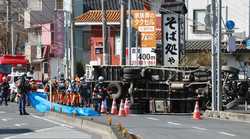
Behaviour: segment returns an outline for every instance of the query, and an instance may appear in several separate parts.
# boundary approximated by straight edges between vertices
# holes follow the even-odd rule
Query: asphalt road
[[[46,138],[69,139],[100,139],[102,138],[94,133],[87,132],[72,126],[50,120],[43,117],[43,114],[34,112],[33,108],[28,108],[27,111],[31,114],[29,115],[20,116],[17,110],[17,104],[12,103],[7,106],[0,106],[0,139],[27,139]]]
[[[193,116],[187,116],[165,115],[131,115],[126,117],[113,116],[113,123],[117,123],[119,122],[129,129],[129,132],[133,133],[145,139],[203,139],[250,139],[250,123],[235,122],[231,121],[215,120],[209,119],[197,120],[193,120],[191,117]],[[101,121],[105,121],[105,117],[96,117],[97,120]]]

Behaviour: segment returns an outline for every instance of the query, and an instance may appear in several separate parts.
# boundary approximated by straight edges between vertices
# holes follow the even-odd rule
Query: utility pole
[[[13,55],[13,44],[10,44],[13,42],[12,38],[13,40],[12,32],[13,28],[12,30],[12,23],[11,18],[12,20],[11,15],[11,0],[6,0],[7,7],[6,8],[6,31],[7,29],[6,38],[6,42],[7,50],[9,54],[12,53]]]
[[[128,65],[131,65],[131,36],[132,31],[131,27],[132,29],[131,24],[131,0],[128,0],[128,12],[129,10],[128,17]]]
[[[212,77],[212,102],[211,107],[212,105],[212,111],[215,111],[216,109],[216,89],[217,91],[216,86],[216,51],[215,53],[216,47],[216,42],[217,44],[216,39],[216,1],[214,0],[212,0],[211,6],[212,16],[211,32],[212,36],[211,49],[211,69],[212,73],[211,71]]]
[[[249,1],[249,27],[248,30],[249,28],[248,36],[250,39],[250,0]]]
[[[120,40],[121,44],[121,54],[120,61],[121,65],[126,65],[126,29],[125,31],[126,23],[126,3],[125,1],[127,0],[121,0],[121,10],[120,8],[121,18],[120,32],[120,36],[121,40],[120,38],[121,42]]]
[[[221,32],[222,28],[221,24],[222,26],[222,0],[218,0],[218,18],[217,31],[218,33],[217,38],[218,36],[217,41],[217,111],[223,110],[222,109],[222,102],[221,95],[222,97],[221,76],[221,38],[222,34]]]
[[[72,12],[70,14],[71,19],[71,23],[70,28],[71,26],[70,34],[71,38],[70,36],[71,44],[71,78],[74,79],[75,70],[75,66],[74,62],[75,64],[75,60],[74,56],[75,58],[74,51],[74,19],[73,21],[74,17],[74,10],[73,8],[74,4],[74,0],[71,0],[72,8]]]
[[[68,53],[69,43],[67,42],[69,42],[68,38],[69,40],[68,33],[68,22],[69,18],[68,13],[65,9],[64,15],[65,13],[65,34],[64,32],[65,38],[65,45],[64,43],[65,47],[65,50],[66,56],[65,60],[66,64],[66,78],[70,77],[69,76],[69,58]]]
[[[109,51],[107,43],[107,38],[108,40],[107,33],[107,28],[106,13],[106,0],[102,0],[101,3],[102,1],[102,29],[103,45],[103,65],[109,65]]]

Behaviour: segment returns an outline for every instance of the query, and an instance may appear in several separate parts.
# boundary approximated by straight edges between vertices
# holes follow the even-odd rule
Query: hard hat
[[[98,81],[102,82],[104,79],[104,77],[103,76],[99,76],[98,79]]]
[[[86,80],[85,79],[84,75],[83,77],[80,78],[80,81]]]
[[[7,79],[5,75],[2,79],[4,81],[8,80]]]
[[[26,76],[28,77],[32,77],[33,76],[29,71]]]

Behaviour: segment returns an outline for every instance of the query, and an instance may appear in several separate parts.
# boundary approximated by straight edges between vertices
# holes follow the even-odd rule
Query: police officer
[[[93,102],[94,107],[96,111],[100,111],[100,109],[102,101],[104,101],[105,100],[107,95],[107,91],[105,85],[103,81],[104,81],[104,77],[103,76],[99,76],[98,79],[98,81],[94,88],[94,91],[92,96]]]
[[[26,112],[25,108],[26,102],[26,96],[29,90],[30,90],[30,86],[27,80],[26,79],[26,75],[24,75],[26,74],[22,75],[20,79],[18,80],[17,87],[18,92],[17,92],[18,94],[17,95],[19,98],[18,105],[19,103],[19,109],[20,115],[30,115]]]
[[[58,88],[57,88],[59,103],[62,104],[63,104],[65,95],[66,87],[66,82],[64,78],[64,76],[62,73],[60,76],[60,80],[58,82]]]
[[[88,83],[86,82],[85,77],[81,77],[80,80],[80,84],[79,88],[81,99],[81,105],[87,107],[89,107],[90,103],[90,88]]]
[[[7,102],[9,100],[7,100],[9,93],[9,89],[10,87],[6,77],[5,75],[2,79],[3,81],[0,85],[0,92],[1,96],[0,94],[1,98],[0,101],[0,105],[2,105],[2,102],[5,101],[5,105],[7,106],[8,105]]]

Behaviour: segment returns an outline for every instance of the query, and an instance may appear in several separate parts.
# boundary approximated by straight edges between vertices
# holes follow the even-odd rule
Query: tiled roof
[[[186,40],[186,45],[185,50],[188,51],[199,51],[210,50],[211,48],[211,41],[209,40],[188,40],[187,42]],[[236,43],[237,51],[238,51],[245,50],[243,51],[247,50],[244,46],[238,43]],[[224,51],[228,48],[227,47],[226,43],[222,43],[222,51]]]
[[[190,40],[186,41],[186,50],[188,50],[192,51],[193,49],[193,51],[200,50],[198,51],[203,50],[207,50],[211,48],[211,41],[207,40]]]
[[[102,22],[102,15],[101,10],[91,10],[85,13],[80,16],[76,17],[76,22]],[[106,12],[106,16],[107,22],[120,22],[120,11],[118,10],[107,10]]]
[[[85,11],[85,12],[89,10],[100,10],[102,9],[101,0],[83,0],[83,8]],[[107,1],[106,8],[108,10],[120,10],[120,0],[105,0]],[[144,7],[144,2],[142,2],[146,0],[131,0],[131,5],[133,10],[142,10]]]

